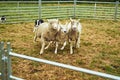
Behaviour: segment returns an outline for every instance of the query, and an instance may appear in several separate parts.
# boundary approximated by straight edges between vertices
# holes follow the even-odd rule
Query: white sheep
[[[80,36],[82,27],[79,21],[80,20],[74,20],[70,18],[70,22],[68,23],[67,28],[68,36],[70,44],[70,54],[74,53],[73,52],[73,44],[75,44],[75,47],[78,48],[80,47]]]
[[[67,33],[67,29],[66,25],[59,24],[59,30],[55,38],[55,41],[54,41],[56,45],[55,46],[55,54],[57,54],[57,53],[58,46],[61,42],[63,45],[61,48],[62,51],[66,45],[68,38]],[[47,49],[50,45],[52,43],[54,42],[52,41],[44,48]]]
[[[66,26],[68,25],[64,25],[60,24],[60,29],[56,37],[56,45],[60,44],[58,43],[63,43],[63,47],[62,45],[61,50],[63,50],[66,45],[68,39],[67,32],[67,27]]]
[[[44,51],[45,46],[46,42],[55,41],[55,38],[60,28],[59,25],[59,20],[57,19],[48,19],[48,22],[43,23],[40,25],[39,26],[37,30],[36,29],[35,34],[34,40],[35,42],[37,37],[38,37],[42,40],[41,41],[42,46],[40,52],[41,55]]]

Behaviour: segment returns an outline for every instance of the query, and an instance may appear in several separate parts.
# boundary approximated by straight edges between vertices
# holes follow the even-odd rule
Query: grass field
[[[49,60],[76,66],[102,72],[115,75],[120,76],[120,22],[96,20],[83,20],[83,19],[80,21],[83,27],[82,29],[81,42],[81,46],[79,49],[75,49],[74,52],[75,53],[71,55],[69,51],[69,44],[67,45],[63,51],[59,50],[58,49],[58,54],[54,54],[54,46],[52,46],[47,50],[46,50],[44,54],[40,55],[39,53],[40,49],[41,48],[39,39],[38,38],[36,43],[33,43],[33,39],[34,35],[33,30],[34,23],[30,23],[10,24],[1,24],[0,27],[0,41],[9,42],[11,42],[12,48],[14,50],[12,51],[17,53],[35,57]],[[13,75],[19,77],[23,78],[27,80],[110,80],[108,79],[102,78],[97,76],[89,75],[84,73],[78,72],[71,70],[60,68],[53,66],[45,64],[26,60],[13,57],[12,58],[12,71]],[[61,20],[62,23],[66,22],[64,21],[66,20]]]

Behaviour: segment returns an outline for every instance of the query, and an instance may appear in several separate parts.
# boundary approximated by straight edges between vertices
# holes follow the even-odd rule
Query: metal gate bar
[[[24,55],[19,54],[12,52],[11,51],[10,43],[7,43],[7,49],[6,53],[7,51],[6,55],[3,55],[2,53],[2,49],[4,53],[3,45],[5,44],[3,43],[4,42],[0,43],[0,62],[4,63],[7,62],[7,66],[5,66],[0,69],[2,69],[6,67],[7,68],[7,72],[8,76],[7,74],[7,80],[13,79],[22,80],[23,80],[23,79],[12,76],[11,62],[10,59],[11,61],[11,56],[25,59],[34,61],[39,62],[40,62],[52,65],[60,67],[69,69],[77,71],[86,73],[98,76],[102,77],[116,80],[120,80],[120,77],[118,76],[116,76],[104,73],[91,70],[90,70],[83,68],[73,66],[65,64],[52,61],[41,59],[37,58]],[[0,74],[1,76],[2,74],[2,80],[6,80],[4,74],[5,76],[4,72],[5,73],[3,70]]]

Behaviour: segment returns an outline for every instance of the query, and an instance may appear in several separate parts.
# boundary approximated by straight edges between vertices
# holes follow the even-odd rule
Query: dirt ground
[[[96,20],[81,20],[82,28],[82,30],[80,48],[74,50],[74,54],[71,55],[69,49],[69,44],[67,44],[67,45],[63,51],[61,51],[59,46],[58,54],[54,54],[54,45],[52,45],[49,49],[45,50],[44,54],[40,55],[39,52],[41,47],[39,39],[38,38],[36,43],[33,42],[34,33],[32,32],[33,30],[34,23],[29,23],[9,24],[0,24],[0,41],[9,42],[11,42],[11,46],[13,50],[13,52],[20,54],[22,54],[38,58],[45,59],[58,62],[76,66],[78,67],[85,68],[106,73],[115,75],[120,76],[120,22],[116,21]],[[71,70],[53,66],[51,65],[36,62],[18,58],[14,57],[12,57],[12,74],[15,76],[28,80],[110,80],[105,78],[104,78],[87,74],[84,73]],[[66,22],[64,21],[66,20],[61,20],[62,23]]]

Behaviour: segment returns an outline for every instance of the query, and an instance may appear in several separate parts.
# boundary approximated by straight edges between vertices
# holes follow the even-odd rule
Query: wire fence
[[[77,67],[69,65],[56,62],[42,59],[37,58],[24,55],[19,54],[12,52],[11,51],[11,47],[9,41],[7,44],[7,48],[8,49],[4,50],[4,42],[0,42],[0,76],[2,80],[9,80],[13,79],[18,80],[24,80],[24,79],[13,76],[12,73],[11,58],[12,56],[25,59],[34,61],[48,64],[64,68],[70,69],[75,71],[82,72],[98,76],[110,79],[119,80],[120,80],[120,77],[118,76],[116,76],[108,74],[95,71],[86,69],[84,68]]]
[[[113,20],[120,20],[120,5],[119,1],[113,2],[104,2],[86,1],[77,1],[73,0],[75,1],[0,1],[0,16],[6,16],[6,23],[10,23],[25,22],[33,21],[33,20],[41,18],[45,19],[50,18],[54,18],[67,19],[71,17],[75,18],[92,19],[96,19]]]

